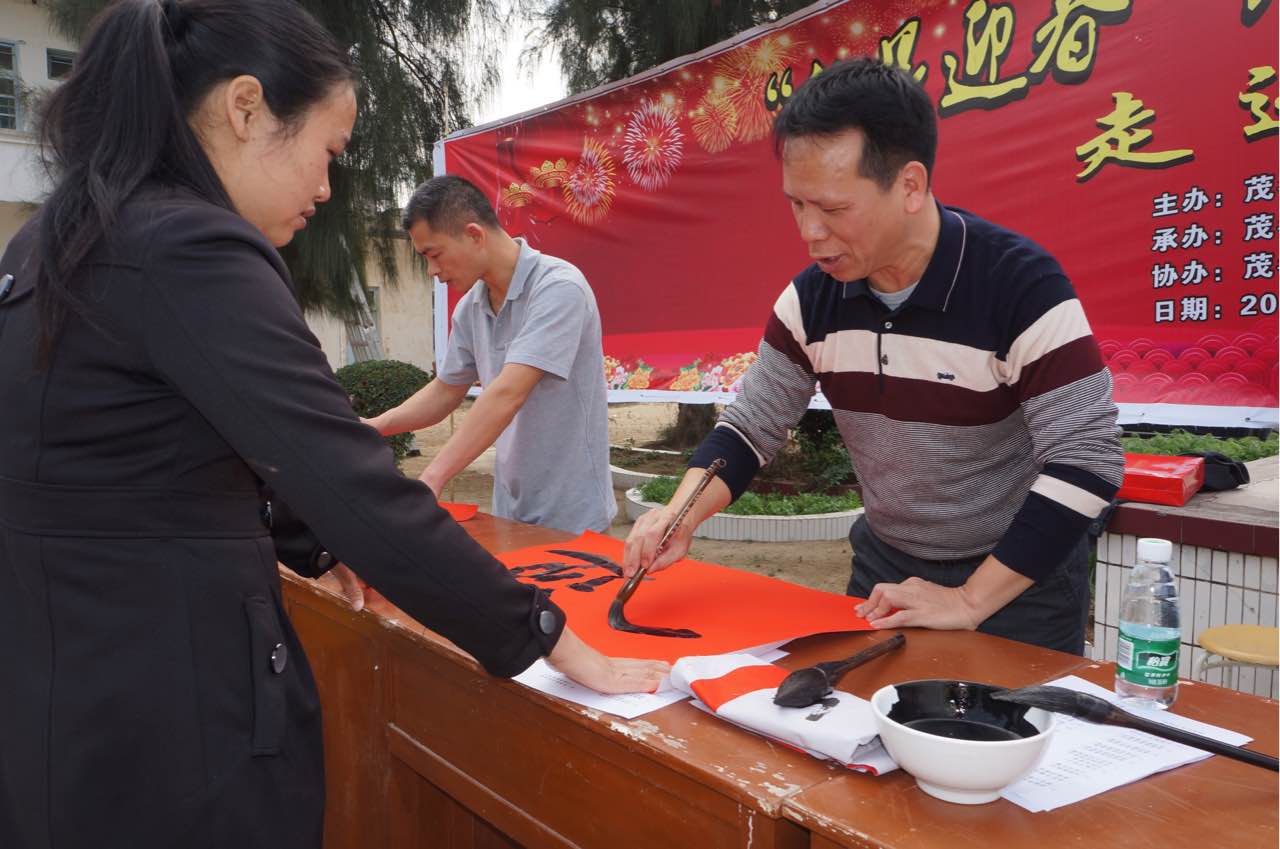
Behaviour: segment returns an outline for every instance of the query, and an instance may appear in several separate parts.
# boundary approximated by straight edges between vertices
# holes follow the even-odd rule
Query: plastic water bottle
[[[1168,708],[1176,699],[1180,636],[1181,632],[1178,589],[1170,567],[1172,544],[1164,539],[1142,538],[1137,542],[1137,564],[1132,570],[1121,600],[1115,691],[1128,706]]]

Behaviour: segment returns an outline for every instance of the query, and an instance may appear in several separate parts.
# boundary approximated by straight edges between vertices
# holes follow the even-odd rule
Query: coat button
[[[890,321],[886,321],[884,324],[884,329],[889,330],[893,329],[893,323]]]
[[[271,502],[267,499],[261,507],[260,518],[264,526],[269,529],[272,529],[273,525],[273,515]]]
[[[282,673],[287,664],[288,656],[288,651],[286,646],[282,643],[277,643],[274,647],[270,657],[271,668],[274,673],[278,674]]]
[[[552,634],[556,627],[557,619],[554,613],[550,610],[544,610],[539,613],[538,620],[538,626],[542,633],[548,635]]]
[[[14,283],[15,277],[11,274],[5,274],[0,279],[0,301],[5,300],[14,288]]]

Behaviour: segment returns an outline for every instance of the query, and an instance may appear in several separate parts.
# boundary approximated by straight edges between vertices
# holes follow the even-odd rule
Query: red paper
[[[550,551],[579,551],[599,555],[618,565],[622,562],[623,541],[588,531],[572,541],[531,547],[497,555],[498,559],[512,569],[546,563],[575,567],[554,572],[544,569],[526,569],[516,573],[517,579],[552,592],[552,598],[567,614],[569,625],[586,642],[607,655],[674,661],[684,656],[722,654],[819,633],[871,630],[870,625],[853,611],[861,599],[824,592],[716,564],[685,559],[643,581],[625,607],[627,619],[634,624],[652,627],[688,628],[701,634],[700,638],[684,639],[620,632],[608,627],[607,612],[623,582],[609,568]]]
[[[455,521],[460,522],[466,521],[474,517],[478,510],[478,506],[474,504],[464,503],[454,503],[439,501],[438,504],[448,512]]]

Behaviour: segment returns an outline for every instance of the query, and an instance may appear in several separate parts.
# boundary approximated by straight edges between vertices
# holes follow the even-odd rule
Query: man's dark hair
[[[474,222],[488,229],[499,229],[500,225],[493,208],[489,201],[477,187],[466,179],[452,175],[442,175],[430,179],[416,188],[404,210],[402,221],[402,226],[406,231],[419,221],[425,221],[433,231],[456,235],[469,223]]]
[[[812,136],[829,136],[851,129],[861,130],[865,140],[858,172],[887,190],[907,162],[915,160],[924,164],[931,180],[937,145],[937,123],[933,105],[922,86],[904,71],[871,58],[856,58],[835,63],[804,83],[782,109],[773,126],[775,153],[781,157],[787,139]]]

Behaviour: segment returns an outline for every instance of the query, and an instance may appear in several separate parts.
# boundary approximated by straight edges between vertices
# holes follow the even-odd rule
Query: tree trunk
[[[717,411],[714,404],[679,404],[676,421],[662,432],[661,439],[662,446],[674,450],[684,450],[696,447],[714,427],[717,419]]]

